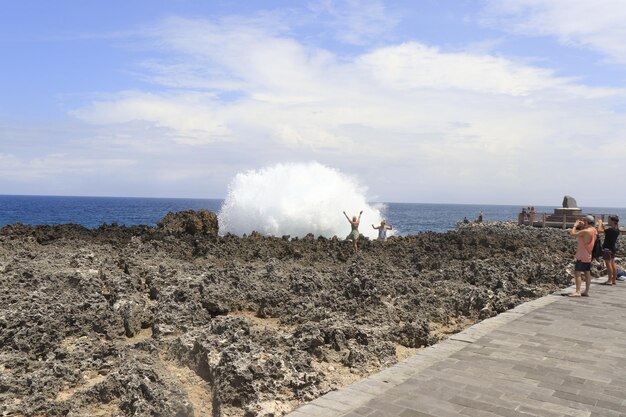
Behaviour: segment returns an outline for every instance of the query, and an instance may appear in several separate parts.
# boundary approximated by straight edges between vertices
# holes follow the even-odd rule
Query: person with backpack
[[[612,215],[608,217],[608,227],[605,227],[602,219],[599,220],[598,225],[598,234],[604,234],[604,242],[602,246],[602,258],[604,259],[607,270],[608,280],[603,284],[608,285],[615,285],[617,282],[617,270],[615,262],[616,244],[620,233],[619,226],[619,217],[616,215]]]
[[[597,231],[594,226],[595,218],[591,215],[586,215],[576,221],[571,231],[571,235],[577,238],[577,248],[575,256],[575,291],[568,295],[572,297],[588,296],[591,284],[591,271],[592,253],[595,241],[597,237]],[[583,272],[585,275],[585,291],[581,293],[582,277]]]

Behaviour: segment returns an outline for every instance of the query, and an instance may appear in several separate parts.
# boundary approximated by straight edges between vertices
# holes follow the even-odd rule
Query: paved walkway
[[[582,417],[591,416],[626,417],[626,282],[620,282],[615,286],[599,285],[604,279],[594,281],[589,297],[574,298],[552,295],[527,303],[491,319],[483,321],[437,345],[428,348],[392,367],[342,389],[328,394],[295,410],[288,417],[350,417],[501,416]]]

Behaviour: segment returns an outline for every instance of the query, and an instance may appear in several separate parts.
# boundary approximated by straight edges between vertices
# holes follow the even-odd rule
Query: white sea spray
[[[312,232],[315,236],[331,237],[336,236],[343,238],[350,232],[350,226],[342,212],[345,211],[351,218],[363,210],[359,231],[364,235],[374,239],[378,232],[372,228],[372,224],[378,226],[382,218],[382,211],[385,205],[368,204],[366,196],[367,188],[363,186],[354,178],[316,162],[309,163],[281,163],[258,170],[252,170],[237,174],[229,185],[228,194],[218,215],[221,234],[230,233],[237,235],[249,234],[253,231],[269,236],[281,236],[286,235],[302,237]]]

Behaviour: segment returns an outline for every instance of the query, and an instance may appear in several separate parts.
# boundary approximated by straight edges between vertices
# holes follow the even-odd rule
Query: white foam
[[[228,194],[218,215],[221,234],[230,233],[241,236],[255,231],[268,236],[281,236],[286,235],[302,237],[310,233],[319,236],[344,238],[350,231],[350,225],[343,214],[344,209],[348,216],[358,215],[359,211],[363,210],[359,229],[362,234],[371,238],[377,237],[377,231],[372,228],[372,224],[378,226],[382,218],[381,211],[385,206],[367,204],[366,187],[359,184],[357,180],[336,170],[315,162],[278,164],[259,170],[253,170],[237,174],[229,186]]]

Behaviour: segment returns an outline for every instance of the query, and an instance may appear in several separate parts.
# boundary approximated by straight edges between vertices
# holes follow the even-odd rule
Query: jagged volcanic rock
[[[303,403],[382,368],[475,322],[570,284],[575,241],[563,230],[520,227],[507,223],[469,224],[451,232],[389,238],[387,242],[360,240],[360,255],[353,255],[350,242],[311,236],[300,239],[262,237],[256,232],[247,237],[218,236],[215,215],[189,213],[167,216],[157,228],[105,225],[93,230],[74,225],[32,227],[16,224],[0,228],[0,412],[8,416],[280,416]],[[601,263],[594,263],[595,274],[604,273]]]

